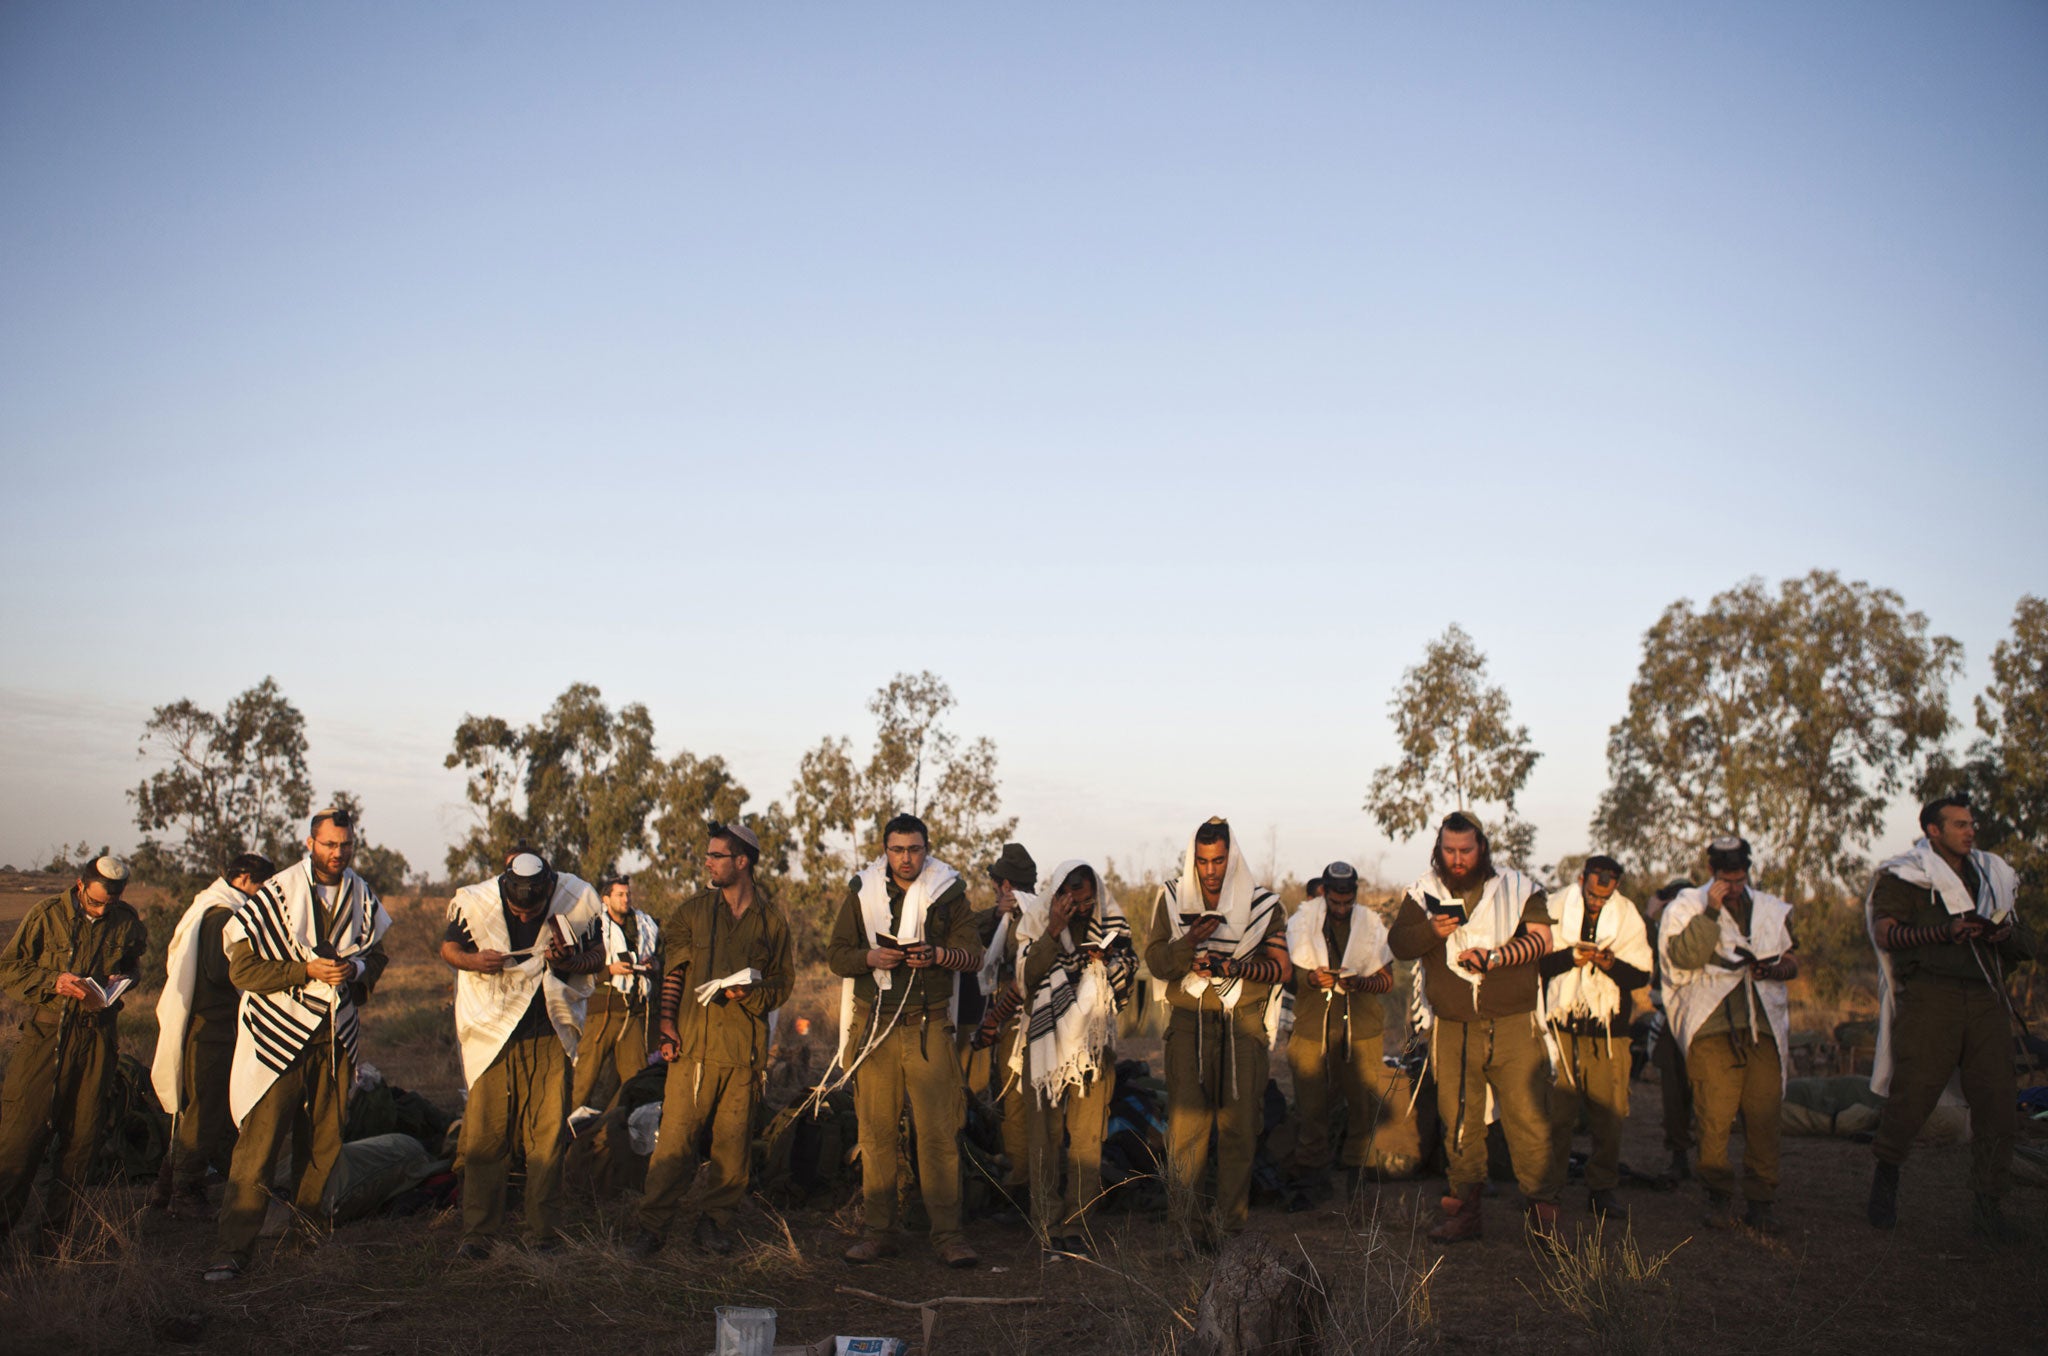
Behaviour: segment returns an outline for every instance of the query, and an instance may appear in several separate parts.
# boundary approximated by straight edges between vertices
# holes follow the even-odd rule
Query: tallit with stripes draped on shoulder
[[[1082,925],[1068,924],[1057,937],[1060,953],[1030,998],[1024,1039],[1017,1044],[1009,1067],[1022,1077],[1027,1054],[1031,1086],[1048,1106],[1069,1086],[1082,1086],[1101,1073],[1104,1063],[1111,1065],[1118,1011],[1126,1004],[1135,981],[1137,962],[1127,918],[1096,872],[1083,860],[1062,861],[1049,877],[1049,889],[1032,898],[1018,916],[1019,980],[1021,984],[1025,952],[1049,931],[1051,904],[1071,875],[1080,870],[1093,872],[1096,882],[1096,905]]]
[[[330,928],[320,928],[320,912],[310,856],[277,874],[237,909],[224,928],[223,946],[247,942],[258,960],[303,963],[326,953],[329,958],[348,961],[368,951],[387,931],[392,920],[367,882],[346,868],[335,890],[334,920]],[[316,1036],[331,1040],[355,1062],[359,1032],[357,1014],[348,983],[339,987],[308,980],[288,989],[266,994],[241,992],[237,1034],[230,1076],[230,1110],[237,1127]],[[331,1035],[322,1033],[332,1020]]]

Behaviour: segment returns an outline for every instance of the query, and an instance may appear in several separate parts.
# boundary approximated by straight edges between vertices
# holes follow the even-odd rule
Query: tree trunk
[[[1315,1350],[1316,1312],[1320,1294],[1307,1282],[1305,1262],[1285,1257],[1262,1235],[1243,1234],[1231,1242],[1219,1256],[1210,1281],[1199,1302],[1194,1333],[1184,1349],[1192,1356],[1277,1356],[1281,1353],[1307,1353]]]

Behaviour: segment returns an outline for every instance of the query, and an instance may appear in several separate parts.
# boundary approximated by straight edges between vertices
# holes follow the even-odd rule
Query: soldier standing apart
[[[1679,894],[1666,911],[1660,944],[1669,1013],[1687,1062],[1699,1130],[1698,1174],[1708,1196],[1707,1226],[1726,1229],[1739,1224],[1768,1235],[1780,1232],[1773,1208],[1779,1177],[1780,1114],[1789,1061],[1790,1014],[1786,983],[1798,973],[1788,902],[1749,886],[1751,847],[1739,836],[1716,839],[1708,848],[1711,883]],[[1745,1145],[1741,1181],[1730,1166],[1729,1143],[1738,1112],[1743,1120]],[[1734,1194],[1739,1188],[1747,1203],[1743,1216],[1733,1215]]]
[[[455,1255],[465,1261],[483,1260],[506,1230],[505,1205],[511,1161],[516,1154],[525,1160],[523,1243],[534,1252],[550,1253],[563,1247],[556,1227],[568,1109],[568,1065],[575,1051],[594,972],[604,964],[597,934],[601,907],[591,886],[572,874],[555,872],[535,853],[518,853],[499,877],[462,888],[451,901],[440,956],[456,973],[455,1023],[469,1093],[461,1128],[463,1234]]]
[[[668,1066],[660,1128],[630,1249],[644,1257],[659,1249],[678,1218],[695,1217],[695,1243],[718,1256],[732,1252],[734,1215],[749,1183],[753,1119],[772,1047],[770,1017],[790,996],[794,979],[791,934],[784,914],[753,879],[761,851],[756,835],[742,824],[712,824],[703,860],[708,888],[687,899],[671,916],[662,962],[665,975],[660,1003],[660,1051]],[[711,1129],[709,1170],[699,1177],[698,1143],[707,1124]]]
[[[207,1216],[205,1184],[209,1165],[229,1166],[234,1130],[228,1102],[239,998],[231,982],[223,935],[228,920],[275,872],[274,864],[259,854],[241,854],[192,903],[178,922],[167,951],[165,987],[157,1003],[159,1031],[151,1078],[161,1104],[173,1117],[173,1133],[150,1204],[183,1219]]]
[[[1442,1219],[1427,1235],[1433,1242],[1454,1243],[1481,1238],[1480,1202],[1487,1171],[1486,1105],[1489,1088],[1495,1097],[1530,1229],[1547,1237],[1556,1230],[1556,1192],[1550,1188],[1549,1070],[1538,1018],[1537,958],[1550,947],[1551,930],[1545,892],[1521,872],[1496,870],[1481,825],[1462,812],[1452,812],[1440,824],[1428,874],[1408,889],[1389,937],[1395,957],[1420,960],[1419,990],[1434,1016],[1430,1051],[1450,1168]]]
[[[1393,1101],[1394,1074],[1384,1062],[1382,1001],[1393,984],[1386,926],[1370,908],[1358,908],[1358,875],[1348,862],[1334,862],[1317,878],[1322,892],[1306,900],[1287,923],[1296,1019],[1286,1050],[1296,1097],[1297,1134],[1293,1170],[1295,1191],[1288,1208],[1306,1208],[1312,1199],[1325,1193],[1332,1155],[1330,1136],[1333,1094],[1341,1093],[1348,1112],[1343,1161],[1357,1187],[1382,1119],[1406,1112]]]
[[[623,1085],[649,1065],[650,1008],[660,959],[660,928],[652,917],[632,905],[630,877],[608,877],[599,893],[604,907],[600,927],[605,967],[589,1002],[575,1065],[571,1105],[605,1111]]]
[[[900,813],[884,826],[884,854],[854,877],[835,922],[828,957],[831,970],[843,978],[838,1066],[854,1075],[863,1181],[865,1232],[842,1256],[851,1263],[868,1263],[896,1254],[899,1125],[907,1098],[915,1135],[919,1189],[931,1222],[931,1239],[941,1260],[950,1267],[971,1267],[980,1260],[961,1235],[961,1189],[958,1138],[964,1119],[965,1086],[953,1039],[959,975],[980,969],[983,957],[973,913],[956,871],[929,855],[929,831],[918,817]]]
[[[248,1265],[269,1204],[273,1165],[283,1139],[298,1124],[308,1148],[294,1188],[297,1233],[306,1242],[324,1221],[323,1198],[328,1177],[339,1158],[359,1038],[358,1010],[388,962],[380,940],[392,921],[368,883],[350,869],[356,843],[353,816],[332,808],[312,817],[307,858],[275,875],[230,918],[224,929],[232,983],[241,992],[229,1095],[239,1134],[231,1162],[229,1188],[216,1224],[219,1258],[203,1274],[208,1282],[233,1281]]]
[[[0,1106],[0,1240],[4,1240],[17,1222],[52,1136],[58,1140],[54,1178],[44,1204],[41,1228],[50,1236],[63,1232],[105,1130],[117,1062],[116,1023],[122,1005],[117,991],[111,1004],[101,997],[111,986],[138,983],[148,935],[135,909],[121,899],[130,875],[124,860],[103,855],[82,868],[73,886],[32,906],[0,955],[0,987],[28,1008],[8,1066]]]
[[[1966,797],[1933,800],[1920,813],[1924,837],[1908,852],[1881,864],[1865,908],[1882,975],[1879,1039],[1871,1089],[1886,1096],[1874,1146],[1876,1164],[1867,1214],[1874,1227],[1896,1226],[1898,1175],[1919,1132],[1952,1078],[1958,1078],[1970,1110],[1972,1227],[1995,1242],[2015,1242],[2022,1232],[2002,1211],[2017,1128],[2013,1013],[2005,981],[2012,969],[2035,955],[2034,941],[2017,919],[2017,875],[2000,856],[1975,849],[1975,818]]]
[[[1168,1099],[1168,1190],[1176,1253],[1217,1246],[1223,1238],[1243,1231],[1247,1218],[1251,1175],[1277,1017],[1277,986],[1286,983],[1291,973],[1285,945],[1285,921],[1278,897],[1257,885],[1225,819],[1212,818],[1194,830],[1178,878],[1161,887],[1144,956],[1150,973],[1161,981],[1170,1011],[1164,1045]],[[1216,1195],[1213,1212],[1197,1209],[1212,1133],[1217,1138]]]
[[[1550,1090],[1552,1149],[1549,1185],[1553,1200],[1563,1190],[1572,1140],[1583,1109],[1593,1144],[1585,1176],[1592,1213],[1599,1218],[1626,1213],[1613,1195],[1620,1181],[1621,1134],[1628,1113],[1631,1064],[1629,1017],[1633,994],[1649,981],[1652,959],[1647,932],[1633,902],[1618,892],[1622,866],[1611,856],[1594,855],[1585,862],[1579,880],[1550,900],[1549,909],[1556,921],[1552,949],[1537,962],[1545,988],[1546,1034],[1556,1078]]]

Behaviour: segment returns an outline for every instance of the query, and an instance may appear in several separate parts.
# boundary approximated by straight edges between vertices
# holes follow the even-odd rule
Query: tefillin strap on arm
[[[1489,968],[1502,968],[1534,962],[1543,953],[1544,945],[1540,939],[1532,935],[1523,935],[1513,939],[1496,949],[1493,963]]]

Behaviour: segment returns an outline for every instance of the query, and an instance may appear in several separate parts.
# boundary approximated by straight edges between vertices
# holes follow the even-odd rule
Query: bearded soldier
[[[632,905],[630,877],[614,876],[605,881],[599,895],[604,906],[599,926],[606,965],[588,1003],[582,1034],[578,1044],[571,1097],[572,1107],[590,1107],[602,1112],[619,1089],[648,1065],[650,1049],[650,1009],[660,956],[660,928],[652,917]]]
[[[1293,1168],[1301,1206],[1324,1186],[1331,1162],[1330,1123],[1334,1094],[1341,1094],[1348,1111],[1343,1163],[1356,1180],[1368,1161],[1376,1129],[1385,1117],[1406,1112],[1393,1096],[1396,1076],[1384,1062],[1382,996],[1393,987],[1386,926],[1370,908],[1358,908],[1358,874],[1348,862],[1333,862],[1318,876],[1322,892],[1305,900],[1286,924],[1296,1016],[1286,1050],[1296,1096],[1297,1137]]]
[[[241,854],[195,899],[178,922],[166,954],[166,984],[157,1004],[158,1036],[151,1081],[161,1104],[173,1117],[173,1134],[151,1203],[180,1217],[206,1215],[205,1180],[210,1165],[228,1166],[234,1130],[228,1100],[239,997],[231,982],[223,937],[228,920],[275,872],[274,864],[259,854]]]
[[[1254,1154],[1277,1017],[1276,991],[1291,975],[1284,939],[1285,922],[1277,895],[1254,884],[1250,869],[1225,820],[1214,817],[1198,827],[1188,843],[1179,877],[1161,888],[1144,957],[1150,973],[1161,981],[1170,1011],[1165,1039],[1169,1208],[1175,1234],[1194,1247],[1210,1247],[1245,1227]],[[1198,1219],[1196,1198],[1207,1162],[1212,1132],[1217,1140],[1217,1188],[1214,1213]]]
[[[1779,1178],[1779,1134],[1783,1092],[1789,1067],[1790,1006],[1785,984],[1798,973],[1788,902],[1750,887],[1751,846],[1737,835],[1716,839],[1708,849],[1711,882],[1680,894],[1666,910],[1660,940],[1667,1008],[1688,1069],[1699,1131],[1698,1174],[1708,1196],[1707,1226],[1726,1229],[1739,1224],[1766,1235],[1780,1232],[1772,1209]],[[1730,1165],[1730,1139],[1738,1113],[1744,1125],[1743,1169],[1740,1181]],[[1741,1217],[1732,1212],[1738,1188],[1747,1203]]]
[[[660,1248],[678,1216],[695,1218],[696,1244],[719,1256],[733,1251],[733,1216],[749,1182],[753,1118],[771,1049],[771,1015],[789,998],[794,980],[791,934],[784,914],[753,879],[761,851],[755,833],[742,824],[712,824],[704,856],[707,886],[672,913],[663,953],[664,980],[660,1005],[660,1050],[668,1064],[660,1129],[630,1247],[643,1257]],[[700,1175],[697,1145],[707,1124],[711,1132],[709,1169]]]
[[[84,867],[69,890],[33,905],[0,955],[0,988],[28,1007],[6,1073],[4,1098],[0,1098],[0,1240],[4,1240],[18,1218],[52,1137],[58,1138],[54,1177],[44,1206],[43,1227],[46,1233],[62,1232],[104,1133],[117,1060],[116,1031],[122,991],[138,982],[148,935],[135,909],[120,898],[129,880],[129,866],[119,858],[102,855]]]
[[[1440,1244],[1468,1241],[1481,1237],[1480,1201],[1487,1171],[1486,1110],[1489,1089],[1495,1099],[1531,1230],[1544,1235],[1555,1233],[1557,1193],[1551,1189],[1547,1057],[1536,1015],[1539,999],[1535,960],[1550,948],[1551,928],[1545,892],[1521,872],[1495,869],[1484,829],[1463,812],[1452,812],[1440,824],[1431,860],[1433,870],[1407,890],[1390,933],[1389,947],[1397,958],[1420,960],[1418,989],[1433,1017],[1430,1053],[1450,1166],[1442,1219],[1427,1236]]]
[[[600,904],[590,885],[572,874],[554,872],[538,854],[522,852],[495,878],[462,888],[451,901],[440,956],[456,973],[455,1021],[468,1094],[461,1130],[463,1235],[455,1253],[461,1260],[482,1260],[506,1229],[505,1204],[511,1160],[518,1154],[525,1162],[523,1243],[536,1252],[559,1250],[556,1222],[569,1101],[568,1068],[576,1050],[593,972],[604,964],[599,939]]]
[[[2012,969],[2035,955],[2034,943],[2016,915],[2017,875],[2001,857],[1975,848],[1976,824],[1968,799],[1955,795],[1930,802],[1920,814],[1923,837],[1910,851],[1881,864],[1865,907],[1882,979],[1878,1049],[1870,1088],[1886,1097],[1874,1146],[1876,1165],[1867,1213],[1874,1227],[1896,1226],[1898,1176],[1917,1135],[1952,1078],[1958,1079],[1970,1111],[1974,1228],[1996,1242],[2014,1241],[2020,1230],[2002,1211],[2017,1128],[2013,1042],[2014,1016],[2005,982]]]
[[[216,1233],[220,1258],[203,1273],[208,1282],[234,1281],[248,1264],[268,1206],[272,1171],[282,1138],[299,1122],[308,1146],[293,1193],[300,1237],[323,1220],[322,1202],[328,1177],[339,1158],[348,1096],[354,1076],[359,1029],[357,1010],[388,963],[380,941],[392,921],[368,883],[349,868],[357,845],[353,816],[333,808],[313,816],[306,858],[274,876],[233,915],[224,928],[231,981],[240,992],[237,1037],[230,1077],[230,1109],[240,1129]]]
[[[1633,994],[1649,981],[1653,958],[1645,927],[1634,903],[1617,891],[1622,866],[1611,856],[1595,855],[1586,860],[1579,879],[1548,902],[1555,921],[1553,949],[1537,962],[1545,989],[1546,1035],[1556,1076],[1550,1091],[1552,1147],[1549,1177],[1552,1199],[1563,1190],[1573,1135],[1582,1111],[1589,1125],[1593,1145],[1585,1176],[1592,1213],[1599,1218],[1622,1212],[1613,1192],[1619,1185],[1622,1129],[1628,1113],[1631,1066],[1629,1019]]]
[[[899,1123],[907,1099],[915,1135],[918,1185],[931,1222],[931,1239],[941,1261],[952,1267],[973,1267],[980,1259],[961,1235],[961,1191],[958,1138],[965,1114],[965,1087],[954,1039],[959,977],[980,969],[984,957],[973,914],[957,871],[929,856],[929,832],[921,819],[901,813],[884,825],[884,854],[854,878],[834,924],[827,963],[842,979],[840,1069],[855,1075],[866,1234],[842,1255],[858,1265],[896,1253]]]
[[[1015,1070],[1031,1113],[1030,1144],[1034,1220],[1050,1256],[1088,1253],[1084,1216],[1101,1191],[1101,1156],[1115,1079],[1114,1041],[1118,1014],[1128,1000],[1138,967],[1128,921],[1092,866],[1077,860],[1061,863],[1049,876],[1047,893],[1027,906],[1018,924],[1017,943],[1021,951],[1020,975],[1028,1010]],[[1060,1186],[1063,1156],[1066,1176],[1063,1199]]]

